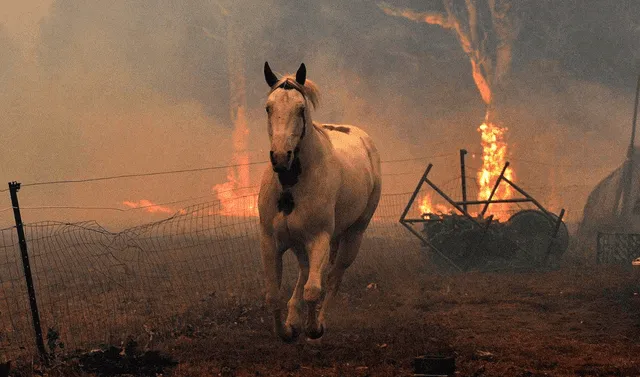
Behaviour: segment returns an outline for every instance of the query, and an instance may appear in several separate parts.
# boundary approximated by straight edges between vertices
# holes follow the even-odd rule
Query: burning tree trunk
[[[250,183],[248,147],[248,141],[249,131],[246,119],[245,113],[247,105],[243,47],[236,32],[235,21],[227,17],[226,27],[227,53],[227,67],[229,78],[229,93],[230,119],[232,120],[234,128],[233,134],[234,156],[234,163],[238,165],[236,171],[236,179],[239,187],[248,187]]]
[[[237,191],[241,189],[248,188],[251,184],[250,176],[248,147],[249,141],[249,130],[246,119],[246,87],[244,63],[244,48],[237,23],[236,17],[230,14],[229,8],[225,6],[217,0],[215,4],[219,10],[221,16],[221,21],[225,26],[225,36],[224,41],[226,49],[226,60],[229,83],[229,101],[230,119],[233,125],[233,155],[232,162],[233,166],[228,168],[227,182],[213,186],[221,205],[221,213],[235,216],[257,215],[257,206],[253,197],[240,198]],[[208,30],[204,29],[206,35],[212,38],[219,39]]]
[[[228,11],[235,3],[229,2],[229,7],[216,0],[211,0],[210,5],[214,6],[213,13],[218,16],[216,21],[224,26],[224,37],[219,36],[206,27],[194,25],[203,32],[207,38],[224,43],[226,51],[226,61],[229,84],[229,103],[230,119],[233,125],[233,149],[232,164],[227,171],[227,182],[213,186],[213,190],[216,194],[220,205],[217,213],[230,216],[258,216],[256,195],[239,196],[239,191],[249,188],[251,184],[249,165],[250,161],[248,152],[249,130],[246,118],[247,101],[246,96],[246,85],[244,65],[244,48],[237,19]],[[137,202],[127,201],[122,203],[129,208],[145,208],[148,213],[175,213],[173,209],[157,205],[150,201],[144,199]]]
[[[481,134],[483,150],[483,170],[477,174],[480,186],[479,199],[484,200],[490,195],[492,187],[506,161],[507,147],[505,136],[508,129],[501,124],[499,111],[500,89],[503,81],[510,70],[512,54],[512,45],[518,34],[518,28],[512,14],[511,5],[508,0],[465,0],[463,9],[451,0],[443,0],[444,12],[417,12],[410,9],[394,7],[386,3],[379,3],[380,7],[386,14],[435,25],[451,30],[455,33],[461,46],[471,63],[472,76],[481,97],[486,106],[484,123],[477,129]],[[493,197],[498,199],[508,198],[512,195],[510,186],[502,184]],[[507,208],[505,204],[489,207],[498,216]],[[510,179],[514,179],[514,172],[508,168],[504,175]]]

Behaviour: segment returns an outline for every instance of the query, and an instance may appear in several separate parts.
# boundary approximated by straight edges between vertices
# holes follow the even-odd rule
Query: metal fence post
[[[48,358],[44,343],[37,304],[35,290],[32,277],[26,240],[23,227],[18,200],[17,193],[20,188],[20,183],[16,182],[9,182],[9,188],[16,226],[21,253],[26,283],[28,291],[30,307],[31,311],[37,349],[42,361],[48,363]]]
[[[556,222],[554,225],[554,228],[552,236],[549,242],[549,244],[547,248],[547,251],[544,258],[544,264],[546,265],[547,263],[558,234],[560,227],[561,226],[563,222],[563,218],[565,213],[565,209],[563,208],[560,213]]]
[[[467,202],[466,180],[465,157],[467,153],[466,149],[461,149],[460,152],[461,177],[462,196],[462,200],[464,203],[463,202],[462,207],[466,213],[468,210],[466,202]]]

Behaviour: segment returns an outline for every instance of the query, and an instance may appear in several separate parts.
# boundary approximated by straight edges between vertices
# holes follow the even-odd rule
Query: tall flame
[[[421,203],[419,206],[420,212],[423,216],[430,213],[433,213],[432,206],[431,196],[427,194],[422,198]]]
[[[494,186],[506,162],[507,152],[507,144],[505,140],[505,135],[508,129],[486,121],[477,129],[481,134],[481,142],[483,149],[483,165],[477,176],[480,189],[478,195],[478,200],[487,200],[490,196]],[[488,211],[493,214],[496,219],[504,220],[509,215],[508,211],[511,206],[507,203],[502,203],[498,204],[491,204]],[[512,187],[506,183],[501,183],[494,194],[492,200],[499,199],[507,199],[512,198],[513,192]],[[514,180],[514,173],[512,169],[507,168],[503,176],[512,181]]]
[[[219,209],[216,211],[211,211],[206,214],[211,215],[216,214],[226,216],[251,217],[255,217],[259,216],[258,209],[258,199],[257,195],[240,194],[249,190],[251,183],[249,165],[249,157],[247,148],[249,131],[245,118],[244,107],[240,106],[237,110],[234,123],[233,142],[234,151],[232,160],[233,165],[228,167],[227,174],[227,182],[213,186],[212,190],[215,194],[219,202]],[[158,205],[146,199],[136,201],[124,201],[123,204],[130,209],[138,208],[143,209],[148,213],[163,214],[185,213],[184,209],[178,210]]]
[[[243,106],[239,106],[235,115],[234,130],[232,138],[234,150],[233,159],[234,166],[229,167],[227,173],[227,182],[213,186],[213,191],[215,192],[220,203],[220,209],[219,214],[229,216],[254,217],[258,217],[258,200],[257,195],[242,196],[238,194],[242,190],[246,190],[251,184],[249,167],[248,142],[249,129],[246,122],[244,108]]]
[[[233,168],[229,168],[227,178],[227,182],[215,185],[212,190],[217,193],[216,194],[220,204],[220,210],[215,213],[227,216],[250,217],[255,217],[259,216],[258,209],[258,199],[257,195],[249,195],[243,196],[238,194],[240,190],[249,186],[245,185],[241,185],[236,177],[236,173]],[[245,165],[240,167],[249,168]]]

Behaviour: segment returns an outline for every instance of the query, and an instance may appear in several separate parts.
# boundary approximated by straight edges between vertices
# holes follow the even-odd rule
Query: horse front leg
[[[264,272],[265,276],[266,296],[266,303],[268,310],[272,313],[274,324],[274,329],[277,335],[285,341],[291,341],[291,334],[287,334],[283,326],[281,316],[281,310],[280,289],[282,278],[282,253],[277,249],[275,240],[272,236],[263,233],[261,236],[261,253]]]
[[[309,276],[304,287],[303,297],[307,305],[308,315],[306,327],[306,335],[311,339],[318,339],[324,334],[324,327],[318,322],[317,313],[317,306],[322,294],[322,278],[329,261],[331,235],[327,232],[322,232],[314,237],[307,243],[306,248],[307,254],[309,258]]]

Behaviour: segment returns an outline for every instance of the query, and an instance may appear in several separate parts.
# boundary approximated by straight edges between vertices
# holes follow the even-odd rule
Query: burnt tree
[[[379,7],[388,15],[405,18],[414,21],[436,25],[454,32],[463,50],[469,59],[471,64],[472,76],[483,101],[487,105],[486,121],[493,123],[497,115],[496,106],[499,101],[499,93],[503,81],[510,71],[512,56],[512,46],[519,33],[519,23],[514,16],[513,7],[509,0],[466,0],[462,1],[442,0],[444,12],[438,11],[417,12],[411,9],[395,7],[387,3],[378,3]]]

